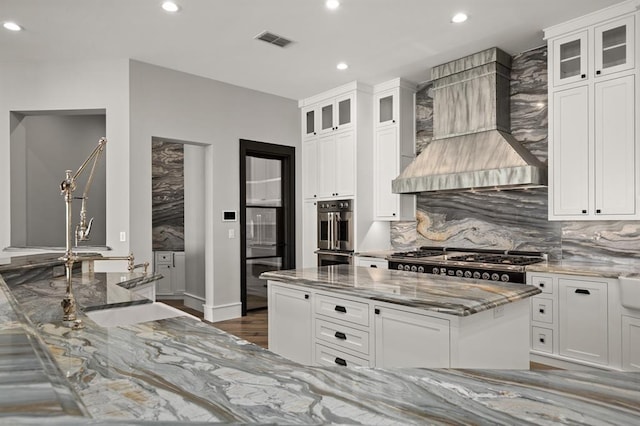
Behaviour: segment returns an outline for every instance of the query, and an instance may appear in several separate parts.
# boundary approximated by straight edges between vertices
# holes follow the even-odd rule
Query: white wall
[[[106,244],[112,247],[116,256],[129,254],[129,242],[119,242],[119,231],[125,231],[129,235],[129,106],[128,59],[105,61],[66,61],[35,63],[0,64],[0,199],[10,200],[10,111],[94,110],[106,110],[106,136],[108,140],[105,156],[107,190],[106,199],[107,211]],[[11,225],[9,208],[0,209],[0,247],[10,246]],[[114,265],[113,270],[122,268]],[[51,182],[56,186],[60,182]]]
[[[205,188],[204,183],[206,152],[206,148],[202,146],[184,143],[184,223],[185,263],[186,269],[185,273],[186,285],[184,297],[184,304],[193,309],[203,312],[206,299],[205,279],[206,261],[206,255],[205,250],[206,246],[205,231],[206,227],[205,214]]]
[[[222,210],[239,210],[239,139],[246,139],[299,147],[300,133],[300,119],[296,101],[239,87],[136,61],[130,61],[131,155],[130,173],[131,247],[137,256],[151,258],[152,251],[151,218],[151,141],[154,136],[174,140],[190,141],[206,145],[205,166],[205,189],[211,196],[205,206],[207,224],[204,231],[207,239],[207,298],[204,318],[211,321],[238,316],[240,311],[240,235],[239,222],[221,222]],[[296,181],[300,183],[300,148],[296,154]],[[229,228],[235,229],[236,238],[228,239]],[[298,184],[296,198],[301,197]],[[302,247],[298,238],[297,247]]]

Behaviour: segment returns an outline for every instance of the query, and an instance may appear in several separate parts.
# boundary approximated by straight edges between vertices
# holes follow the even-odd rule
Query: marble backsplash
[[[548,190],[544,189],[478,192],[440,193],[423,193],[417,195],[416,221],[391,223],[391,245],[397,249],[426,245],[477,248],[492,248],[541,251],[549,253],[550,258],[583,261],[601,261],[626,264],[640,261],[640,221],[548,221]],[[547,53],[546,46],[513,56],[511,76],[511,128],[513,136],[546,164],[548,151],[547,128]],[[433,100],[431,83],[419,85],[416,97],[416,149],[419,154],[433,138]]]
[[[153,140],[152,145],[152,237],[153,241],[152,246],[154,251],[184,251],[184,144]]]

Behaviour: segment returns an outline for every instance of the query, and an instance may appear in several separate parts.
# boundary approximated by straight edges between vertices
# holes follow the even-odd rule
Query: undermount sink
[[[640,310],[640,277],[619,277],[620,289],[620,297],[622,306],[626,308],[631,309]]]
[[[97,324],[103,327],[110,327],[128,325],[182,316],[189,317],[197,321],[201,320],[194,316],[160,302],[151,303],[141,304],[123,307],[117,307],[86,312],[86,315]]]

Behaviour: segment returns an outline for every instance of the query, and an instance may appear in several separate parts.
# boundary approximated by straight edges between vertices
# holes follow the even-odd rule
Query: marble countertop
[[[325,289],[337,293],[408,306],[458,316],[466,316],[529,297],[541,292],[537,287],[520,284],[497,283],[492,281],[446,277],[385,269],[360,267],[349,265],[336,265],[292,270],[263,272],[260,278],[313,287],[315,289]]]
[[[41,424],[44,416],[49,424],[143,424],[149,421],[205,423],[209,422],[255,424],[504,424],[634,424],[640,415],[640,373],[545,371],[382,369],[301,366],[257,346],[228,334],[208,324],[183,317],[110,328],[100,327],[81,313],[87,328],[80,330],[67,329],[59,322],[61,292],[51,291],[37,293],[32,290],[49,286],[50,278],[14,285],[10,290],[0,276],[0,338],[16,328],[34,339],[30,342],[49,357],[52,368],[36,367],[10,371],[0,369],[0,416],[8,424]],[[41,404],[45,387],[17,387],[10,382],[36,371],[49,380],[49,389],[59,402],[57,406]],[[27,283],[30,291],[19,291]]]
[[[607,278],[611,278],[615,279],[621,276],[630,276],[640,274],[640,264],[622,264],[591,262],[583,262],[567,260],[559,260],[545,262],[526,266],[526,273],[539,272],[565,274],[587,276]]]

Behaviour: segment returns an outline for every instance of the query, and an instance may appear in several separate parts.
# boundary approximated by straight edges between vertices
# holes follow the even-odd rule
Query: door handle
[[[347,338],[345,333],[337,331],[336,333],[335,331],[334,337],[341,340],[346,340]]]
[[[336,305],[334,309],[334,310],[338,312],[345,313],[347,312],[346,307],[338,305]]]

